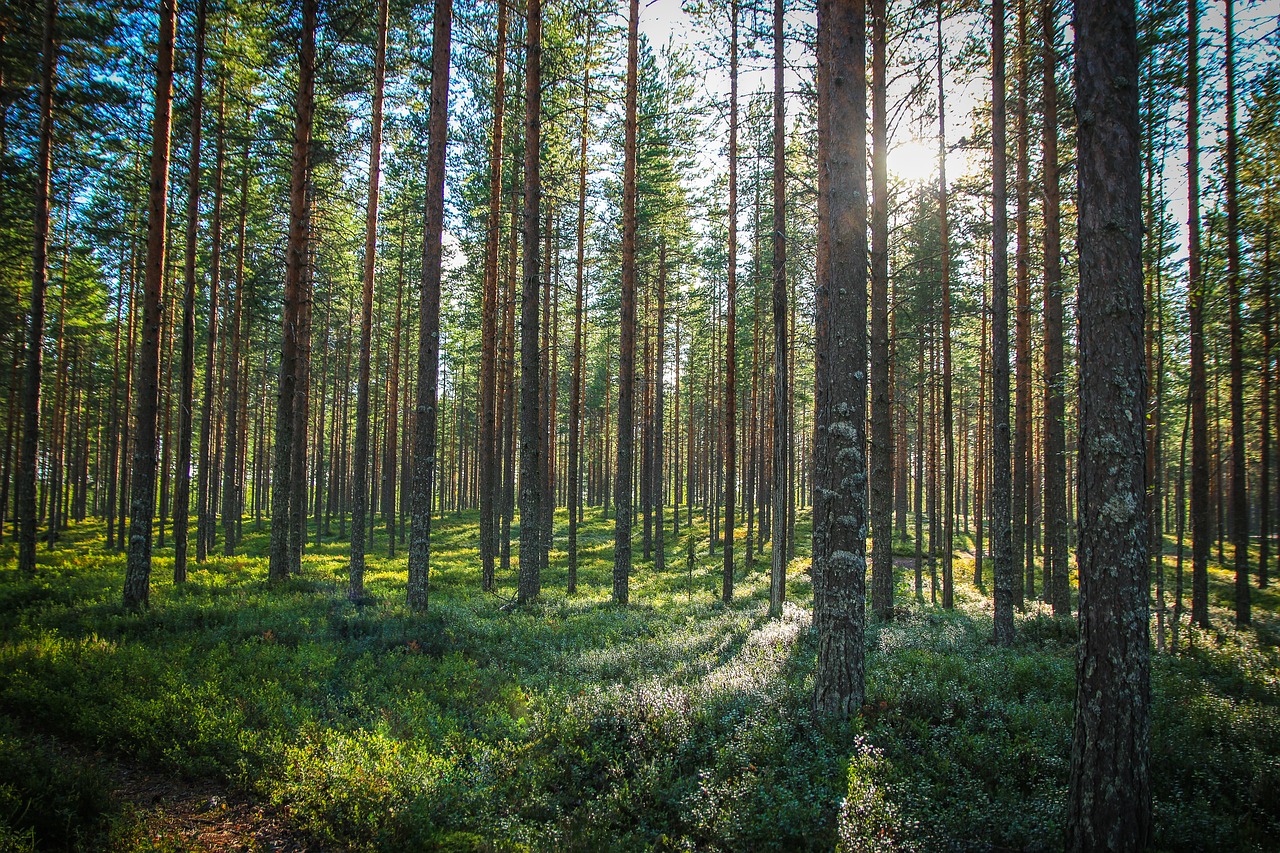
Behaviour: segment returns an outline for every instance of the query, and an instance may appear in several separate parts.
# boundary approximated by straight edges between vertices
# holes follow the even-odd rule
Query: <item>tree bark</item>
[[[1144,415],[1146,377],[1143,360],[1142,229],[1138,92],[1139,64],[1135,5],[1129,0],[1078,0],[1075,8],[1079,226],[1080,509],[1078,559],[1080,575],[1080,639],[1077,654],[1077,684],[1067,817],[1067,850],[1143,850],[1150,839],[1148,581]]]
[[[316,0],[303,0],[300,62],[290,181],[290,211],[283,313],[281,354],[275,424],[273,474],[271,480],[271,518],[269,564],[269,579],[278,583],[287,579],[290,569],[290,507],[295,435],[295,399],[298,393],[300,305],[305,284],[310,213],[307,195],[307,177],[309,173],[312,121],[314,111]]]
[[[420,301],[416,404],[412,484],[409,498],[410,528],[408,563],[408,604],[411,609],[424,612],[428,605],[431,519],[430,504],[436,474],[439,350],[439,328],[446,151],[448,131],[448,98],[451,44],[452,0],[434,0],[430,103],[425,201],[422,282]]]
[[[1070,616],[1070,591],[1067,546],[1066,483],[1064,317],[1061,260],[1060,201],[1058,151],[1058,109],[1056,71],[1058,57],[1056,24],[1057,0],[1042,0],[1043,48],[1043,135],[1044,229],[1043,233],[1045,352],[1044,498],[1045,560],[1049,601],[1056,616]]]
[[[993,96],[992,150],[993,204],[992,233],[993,244],[992,329],[992,524],[991,533],[994,555],[994,640],[999,646],[1011,643],[1014,636],[1013,606],[1014,602],[1014,556],[1012,540],[1012,505],[1010,461],[1008,317],[1007,196],[1005,78],[1005,0],[993,0]]]
[[[354,602],[364,599],[365,541],[366,520],[371,521],[368,505],[368,483],[370,416],[370,357],[372,341],[372,313],[376,266],[383,113],[383,101],[389,8],[388,0],[380,0],[378,10],[371,115],[371,140],[365,230],[361,313],[359,364],[357,382],[356,430],[354,455],[354,485],[350,550],[348,598]]]
[[[203,386],[197,490],[197,562],[202,564],[206,560],[214,539],[215,531],[212,495],[212,470],[216,451],[213,440],[214,425],[213,402],[216,395],[215,385],[221,274],[222,232],[222,210],[224,194],[225,156],[225,77],[219,77],[218,117],[214,184],[215,196],[212,215],[209,299],[209,315],[206,331],[205,372]]]
[[[634,437],[633,432],[635,369],[635,323],[636,232],[637,228],[636,204],[638,32],[639,12],[638,0],[630,0],[629,11],[625,122],[623,197],[622,277],[619,386],[617,441],[615,537],[612,598],[615,604],[628,604],[632,555],[631,538],[633,490],[632,483]]]
[[[939,152],[939,210],[942,302],[941,309],[941,348],[942,374],[941,379],[943,454],[943,508],[942,601],[944,608],[952,609],[954,596],[953,571],[955,504],[955,448],[953,424],[951,327],[952,326],[950,228],[948,213],[948,192],[946,166],[946,153],[945,102],[942,29],[942,0],[939,0],[938,10]]]
[[[817,713],[843,720],[857,711],[864,699],[865,562],[867,513],[865,437],[867,384],[866,73],[865,7],[862,1],[821,0],[818,7],[819,206],[819,250],[826,256],[818,265],[816,373],[816,404],[823,416],[815,446],[814,554],[813,559],[814,623],[819,635],[814,704]]]
[[[481,588],[485,591],[493,589],[499,476],[497,437],[500,431],[497,421],[496,360],[499,262],[502,210],[502,163],[504,132],[505,72],[508,9],[505,0],[498,0],[495,55],[492,138],[490,156],[490,192],[486,239],[486,260],[482,308],[480,395],[479,479],[480,496],[480,549],[482,568]]]
[[[48,252],[50,217],[50,194],[53,128],[53,97],[57,63],[56,0],[45,0],[39,111],[39,137],[36,167],[32,280],[26,359],[23,383],[23,423],[17,482],[17,509],[20,571],[28,576],[34,573],[36,554],[36,485],[39,444],[45,302],[48,280]],[[158,52],[157,92],[162,83],[167,87],[171,81],[163,78],[165,53],[164,30],[165,11],[162,6],[161,41]],[[163,125],[165,142],[161,193],[167,186],[168,91],[165,87]],[[168,49],[170,75],[172,54],[172,21],[170,17]],[[149,573],[149,517],[144,570]],[[142,579],[142,605],[146,599],[146,577]],[[160,126],[160,101],[158,96],[156,127]],[[163,252],[163,228],[159,227],[161,256]],[[155,202],[154,182],[150,201]],[[163,223],[164,207],[159,211]]]
[[[541,585],[542,503],[545,459],[542,455],[542,422],[540,394],[541,371],[539,345],[539,300],[541,180],[540,176],[542,19],[541,0],[528,0],[526,5],[525,126],[524,199],[522,230],[521,361],[520,400],[520,561],[517,600],[523,606],[539,595]]]
[[[148,607],[151,560],[152,524],[155,510],[156,434],[159,391],[159,373],[168,209],[168,177],[176,0],[161,0],[159,7],[159,33],[148,198],[148,231],[141,341],[138,358],[133,461],[130,500],[129,539],[123,597],[125,608],[136,610]]]
[[[888,282],[889,276],[888,250],[887,91],[886,68],[887,34],[887,0],[872,0],[872,126],[873,144],[870,268],[871,305],[870,349],[871,353],[871,478],[870,513],[872,540],[871,596],[873,613],[879,620],[892,619],[894,583],[892,546],[893,474],[893,446]]]
[[[248,203],[249,153],[246,139],[241,159],[241,173],[236,268],[235,296],[231,322],[231,356],[228,368],[228,389],[225,414],[226,427],[222,491],[223,550],[224,556],[233,556],[238,538],[243,496],[243,478],[239,477],[240,460],[239,447],[242,419],[240,413],[241,402],[240,377],[245,276],[246,226]]]
[[[392,335],[391,372],[386,401],[387,419],[381,512],[387,528],[387,558],[395,558],[397,530],[396,502],[397,498],[398,466],[400,450],[399,437],[401,423],[400,394],[400,378],[402,346],[405,236],[405,228],[401,225],[397,280],[395,318]]]
[[[1210,479],[1207,412],[1207,385],[1204,343],[1204,319],[1205,283],[1201,274],[1200,251],[1199,174],[1199,99],[1198,64],[1199,32],[1199,0],[1188,0],[1188,48],[1187,65],[1188,111],[1187,123],[1189,315],[1190,337],[1190,367],[1189,390],[1191,405],[1192,458],[1190,479],[1193,577],[1192,582],[1192,623],[1203,628],[1209,628],[1207,567],[1211,538],[1209,484]]]
[[[189,154],[184,269],[184,287],[181,337],[179,418],[173,515],[174,535],[174,582],[186,582],[190,503],[190,465],[192,453],[195,344],[196,257],[199,220],[199,201],[200,197],[204,66],[206,19],[206,0],[197,0],[190,150]]]
[[[774,379],[772,483],[770,614],[780,617],[786,593],[787,545],[786,527],[788,496],[787,485],[788,451],[787,393],[789,385],[787,357],[788,335],[787,279],[786,270],[786,188],[784,58],[785,41],[784,24],[784,0],[774,0],[773,180],[773,253],[772,308],[774,332]]]
[[[721,581],[721,599],[726,605],[733,600],[733,513],[737,506],[737,5],[740,0],[730,0],[730,44],[728,48],[728,180],[728,240],[727,289],[728,307],[726,314],[727,335],[724,341],[724,465],[724,542]]]
[[[1227,256],[1228,299],[1230,308],[1231,455],[1230,510],[1235,572],[1235,612],[1237,624],[1243,626],[1251,623],[1251,595],[1249,579],[1249,529],[1245,448],[1241,302],[1237,150],[1234,15],[1234,0],[1225,0],[1226,78],[1226,171],[1228,251]]]

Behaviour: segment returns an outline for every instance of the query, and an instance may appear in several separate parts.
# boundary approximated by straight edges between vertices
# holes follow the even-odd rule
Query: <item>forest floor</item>
[[[867,705],[848,726],[815,721],[809,710],[816,647],[809,629],[808,529],[800,529],[782,618],[767,618],[768,550],[738,574],[735,603],[718,603],[720,556],[706,553],[706,529],[695,514],[693,563],[685,530],[667,538],[667,569],[658,573],[637,544],[630,607],[610,605],[612,521],[592,509],[581,533],[579,593],[567,597],[563,513],[539,603],[513,611],[514,576],[500,574],[497,594],[480,593],[474,512],[435,522],[430,611],[417,616],[404,607],[405,557],[388,558],[381,528],[369,562],[366,602],[346,600],[346,544],[330,538],[309,548],[301,576],[275,588],[266,582],[266,534],[246,519],[245,557],[213,557],[175,587],[170,547],[157,549],[150,611],[130,614],[119,605],[124,557],[105,553],[101,524],[76,525],[51,552],[42,546],[35,579],[18,575],[11,542],[0,545],[0,850],[831,850],[1060,850],[1073,701],[1075,625],[1034,603],[1018,614],[1018,640],[1012,648],[992,647],[990,599],[971,583],[972,557],[956,557],[957,607],[949,612],[930,603],[928,566],[921,599],[914,592],[913,544],[898,543],[895,619],[867,631]],[[1232,574],[1216,565],[1211,570],[1212,632],[1182,628],[1179,652],[1153,658],[1152,786],[1157,850],[1273,851],[1280,827],[1280,592],[1254,589],[1255,627],[1237,631],[1231,618]],[[1165,589],[1174,588],[1172,551]]]

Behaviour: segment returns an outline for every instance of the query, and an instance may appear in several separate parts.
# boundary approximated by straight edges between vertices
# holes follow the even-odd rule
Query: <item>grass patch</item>
[[[171,552],[157,555],[151,610],[130,614],[119,605],[123,560],[104,552],[100,525],[75,527],[42,561],[34,580],[17,575],[11,545],[0,550],[0,714],[0,847],[56,849],[60,838],[77,838],[68,849],[143,849],[98,770],[60,755],[55,744],[70,743],[187,779],[215,779],[287,809],[299,826],[334,844],[358,850],[682,850],[1057,849],[1061,846],[1074,683],[1074,627],[1032,604],[1019,618],[1019,642],[1009,650],[991,647],[990,600],[969,584],[969,559],[957,558],[957,607],[950,613],[915,599],[910,569],[897,571],[898,619],[867,630],[867,706],[847,727],[815,721],[809,711],[815,648],[808,626],[807,529],[799,530],[784,616],[767,619],[769,550],[738,572],[735,603],[719,604],[720,554],[707,554],[707,530],[695,515],[693,565],[686,558],[688,528],[667,539],[667,571],[637,559],[630,608],[610,606],[612,521],[591,510],[580,534],[579,594],[567,596],[563,513],[539,603],[511,613],[515,576],[499,577],[495,594],[480,593],[475,514],[449,515],[434,524],[431,611],[421,616],[404,607],[406,558],[388,559],[381,529],[369,558],[366,601],[345,600],[347,543],[326,539],[309,547],[303,575],[275,588],[266,582],[266,532],[249,532],[243,557],[209,559],[179,588],[170,583]],[[1192,632],[1188,651],[1154,660],[1153,782],[1158,850],[1265,850],[1280,831],[1280,662],[1267,630],[1274,598],[1259,596],[1261,631]],[[43,755],[28,773],[13,756]],[[1215,596],[1232,580],[1214,571]]]

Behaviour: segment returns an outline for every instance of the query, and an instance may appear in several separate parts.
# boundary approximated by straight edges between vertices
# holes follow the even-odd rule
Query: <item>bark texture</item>
[[[57,63],[56,0],[45,0],[41,79],[39,101],[39,135],[35,183],[32,282],[22,397],[23,415],[22,440],[18,464],[16,497],[18,521],[19,567],[23,574],[34,574],[36,554],[36,476],[39,445],[45,302],[48,279],[47,257],[49,240],[53,120],[52,106]],[[169,87],[164,89],[164,121],[166,168],[164,189],[167,185],[168,98]],[[172,71],[172,22],[170,18],[168,80],[164,86],[170,86]],[[162,39],[158,58],[163,62],[165,46]],[[157,92],[161,85],[162,64],[157,73]],[[157,129],[161,99],[157,98]],[[165,10],[161,10],[163,38]],[[156,201],[153,189],[150,201]],[[160,238],[163,249],[163,225]],[[149,572],[149,549],[146,566]],[[145,604],[145,581],[142,600]]]
[[[531,601],[540,593],[542,535],[541,531],[543,474],[540,363],[539,340],[540,180],[541,98],[541,0],[527,0],[526,15],[524,207],[522,225],[522,258],[521,335],[519,508],[520,512],[520,563],[518,581],[518,600],[522,605]]]
[[[133,459],[130,490],[129,537],[123,594],[124,606],[132,610],[148,607],[155,492],[160,354],[168,208],[168,175],[170,143],[174,39],[176,0],[161,0],[159,7],[159,34],[149,177],[147,244],[142,315],[142,334],[138,354]]]
[[[864,1],[821,0],[818,10],[819,137],[825,141],[819,154],[820,196],[826,198],[819,220],[826,257],[819,265],[817,319],[820,328],[816,350],[816,404],[827,413],[817,431],[815,449],[814,546],[813,562],[814,622],[819,634],[814,705],[816,713],[843,719],[856,712],[864,700],[864,655],[867,510],[866,425],[867,369],[866,18]]]
[[[448,102],[452,0],[436,0],[434,5],[431,71],[431,85],[426,180],[422,280],[420,300],[415,431],[411,489],[409,500],[410,520],[407,601],[411,609],[423,611],[428,607],[431,519],[431,498],[436,474],[439,348],[439,328],[446,151],[448,128]]]
[[[1149,651],[1145,431],[1144,296],[1141,252],[1143,232],[1141,201],[1137,23],[1132,0],[1078,0],[1076,5],[1079,237],[1080,488],[1079,505],[1080,639],[1077,654],[1077,681],[1067,820],[1068,851],[1143,850],[1149,840],[1151,812],[1149,780]]]

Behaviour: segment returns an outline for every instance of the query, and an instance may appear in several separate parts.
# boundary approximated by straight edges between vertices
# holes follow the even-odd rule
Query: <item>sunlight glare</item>
[[[936,148],[930,146],[923,142],[913,139],[891,148],[887,156],[888,171],[893,178],[906,183],[921,183],[929,180],[936,174],[937,156]]]

